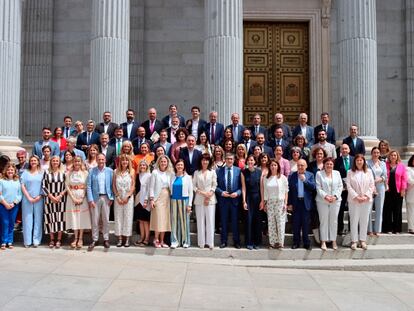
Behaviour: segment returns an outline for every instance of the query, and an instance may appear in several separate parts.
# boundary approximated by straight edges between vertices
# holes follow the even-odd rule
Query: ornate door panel
[[[261,115],[263,124],[268,125],[272,123],[274,114],[280,111],[285,117],[285,122],[293,125],[297,123],[298,113],[303,112],[309,113],[309,62],[308,23],[271,23],[245,22],[244,29],[244,124],[250,124],[252,116],[257,113]]]

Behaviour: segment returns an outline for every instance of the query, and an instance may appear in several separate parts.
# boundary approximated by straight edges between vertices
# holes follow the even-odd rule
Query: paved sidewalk
[[[362,272],[271,268],[272,264],[278,261],[260,262],[260,265],[270,267],[255,267],[253,261],[225,259],[161,256],[115,252],[111,248],[107,254],[99,249],[90,254],[85,251],[51,250],[47,248],[27,249],[18,247],[12,251],[8,250],[0,252],[0,310],[227,310],[353,310],[414,310],[414,274],[406,273]],[[284,262],[284,266],[289,266],[289,262]]]

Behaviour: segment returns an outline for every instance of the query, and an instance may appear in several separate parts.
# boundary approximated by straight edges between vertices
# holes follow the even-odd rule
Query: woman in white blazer
[[[192,210],[193,192],[192,177],[186,173],[184,159],[178,159],[175,164],[175,175],[172,177],[170,185],[171,199],[170,211],[171,219],[171,248],[176,248],[181,246],[187,249],[190,245],[190,218],[189,216]]]
[[[341,195],[343,188],[343,183],[339,171],[333,170],[334,164],[334,159],[330,157],[323,160],[324,169],[316,173],[316,188],[317,192],[316,201],[320,224],[320,230],[321,250],[327,250],[326,242],[332,241],[332,247],[335,251],[337,248],[337,243],[336,243],[338,223],[338,217],[341,201]]]
[[[408,229],[408,233],[413,234],[414,234],[414,155],[412,156],[411,156],[408,162],[407,169],[407,175],[408,185],[406,193],[406,205],[407,213]]]
[[[367,169],[366,161],[363,155],[357,154],[354,158],[351,170],[348,171],[346,180],[346,184],[348,192],[348,200],[349,212],[351,227],[351,249],[355,250],[357,246],[357,241],[359,240],[363,249],[367,249],[366,241],[369,215],[373,198],[373,194],[375,191],[374,179],[371,171]],[[358,231],[358,225],[359,227],[359,234]]]
[[[153,171],[150,179],[149,194],[149,203],[151,208],[150,225],[150,230],[155,232],[154,245],[157,249],[163,247],[165,248],[169,247],[164,241],[165,232],[171,231],[170,214],[170,185],[173,174],[172,166],[169,158],[165,155],[161,155],[157,160],[154,171]]]
[[[200,170],[195,171],[193,177],[193,189],[195,193],[194,206],[195,204],[197,223],[197,232],[198,246],[203,249],[207,244],[210,249],[214,249],[214,236],[215,214],[216,204],[217,202],[215,194],[215,190],[217,186],[217,178],[215,170],[212,169],[212,157],[206,153],[201,156]]]

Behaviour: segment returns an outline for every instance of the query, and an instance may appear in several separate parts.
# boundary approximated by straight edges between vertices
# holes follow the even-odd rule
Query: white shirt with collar
[[[192,120],[192,126],[191,131],[192,135],[196,137],[197,139],[198,137],[198,129],[199,119],[195,120]]]
[[[131,137],[131,133],[133,125],[134,125],[134,121],[130,122],[132,123],[127,123],[127,135],[129,139]]]

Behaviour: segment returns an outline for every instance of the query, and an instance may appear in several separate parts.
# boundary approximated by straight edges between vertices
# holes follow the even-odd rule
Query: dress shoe
[[[110,245],[108,240],[105,240],[104,243],[104,248],[108,249],[109,247],[110,249]]]
[[[222,243],[220,246],[220,248],[226,248],[227,247],[227,243]]]
[[[94,251],[93,250],[97,243],[95,241],[91,243],[88,247],[88,252]]]
[[[253,246],[252,245],[248,245],[245,247],[249,250],[252,250],[253,248]]]
[[[306,245],[308,246],[304,246],[305,249],[309,251],[312,250],[312,246],[310,245]]]
[[[241,245],[237,243],[233,246],[237,249],[241,249]]]
[[[294,249],[300,248],[299,247],[299,245],[293,244],[291,248]]]

